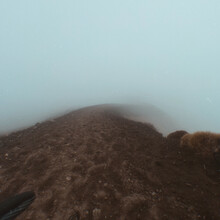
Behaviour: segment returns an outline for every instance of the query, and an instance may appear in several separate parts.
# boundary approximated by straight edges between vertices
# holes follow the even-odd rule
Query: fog
[[[174,120],[178,129],[184,129],[189,131],[204,130],[220,132],[220,61],[220,0],[187,0],[183,1],[167,0],[137,0],[113,0],[109,1],[97,0],[62,0],[39,0],[35,1],[23,0],[0,1],[0,133],[16,130],[83,106],[107,103],[136,103],[141,105],[146,103],[155,106]]]

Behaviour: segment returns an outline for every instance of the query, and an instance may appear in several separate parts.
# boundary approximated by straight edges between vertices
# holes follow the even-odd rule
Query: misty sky
[[[127,102],[144,102],[152,104],[160,108],[180,122],[180,127],[190,130],[208,130],[220,132],[220,19],[220,0],[186,0],[182,1],[170,0],[64,0],[39,0],[35,1],[25,0],[0,1],[0,132],[6,131],[41,121],[52,115],[80,106],[102,103]]]

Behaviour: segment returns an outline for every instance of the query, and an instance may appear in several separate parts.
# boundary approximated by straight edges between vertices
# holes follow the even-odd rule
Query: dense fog
[[[220,0],[187,0],[183,1],[165,0],[113,0],[109,1],[97,0],[62,0],[39,0],[35,1],[23,0],[0,1],[0,125],[0,134],[22,128],[80,107],[97,104],[110,103],[131,103],[143,106],[152,105],[158,109],[156,115],[151,114],[150,118],[155,118],[158,124],[158,111],[163,112],[175,125],[170,129],[170,125],[167,121],[168,130],[184,129],[188,131],[205,130],[220,132],[220,61]]]

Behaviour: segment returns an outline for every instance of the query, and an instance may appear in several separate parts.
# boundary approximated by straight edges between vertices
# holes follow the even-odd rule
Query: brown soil
[[[36,194],[36,198],[29,208],[16,219],[21,220],[27,219],[36,220],[57,219],[61,220],[80,219],[142,220],[159,219],[175,220],[188,219],[200,219],[215,220],[220,219],[220,173],[217,166],[212,158],[205,159],[186,148],[180,148],[178,138],[165,138],[150,125],[126,119],[107,108],[91,107],[72,112],[62,117],[36,125],[30,128],[0,138],[0,202],[12,195],[26,191],[33,190]]]

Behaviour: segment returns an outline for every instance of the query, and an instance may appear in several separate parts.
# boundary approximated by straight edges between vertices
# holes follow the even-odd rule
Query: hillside
[[[122,117],[115,109],[108,107],[99,107],[95,106],[74,111],[59,118],[41,123],[29,128],[0,138],[0,202],[12,195],[22,192],[32,190],[36,193],[36,199],[27,210],[17,217],[18,220],[29,219],[33,220],[46,219],[64,220],[91,219],[132,220],[137,219],[143,220],[148,219],[162,220],[201,219],[215,220],[220,219],[220,173],[217,166],[212,159],[206,160],[196,155],[188,149],[180,148],[178,139],[164,137],[149,124],[133,121]]]

